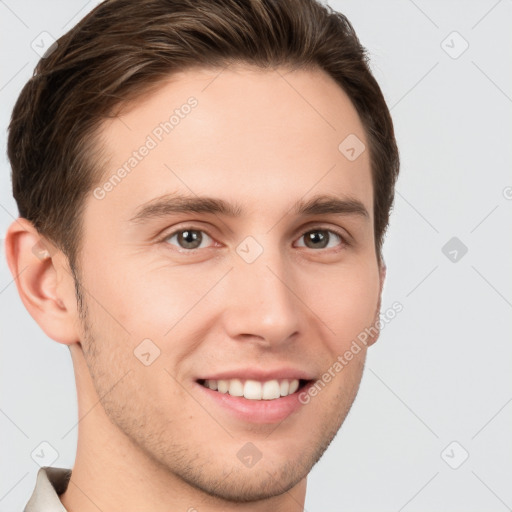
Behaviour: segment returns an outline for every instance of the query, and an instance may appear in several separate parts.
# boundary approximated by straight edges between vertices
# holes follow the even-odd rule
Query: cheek
[[[314,286],[309,286],[307,298],[308,303],[325,325],[328,333],[329,338],[339,351],[357,337],[359,333],[369,326],[374,322],[378,304],[380,289],[380,284],[377,265],[362,261],[355,265],[340,266],[336,271],[325,272],[315,276]]]
[[[151,261],[133,262],[128,258],[120,258],[116,261],[112,260],[109,265],[102,262],[93,269],[89,268],[89,292],[104,309],[106,323],[115,323],[120,329],[128,332],[134,337],[148,337],[152,334],[160,338],[187,314],[214,283],[218,272],[205,273],[203,280],[197,278],[192,266],[175,267]]]
[[[214,327],[215,322],[222,309],[211,303],[208,293],[230,268],[220,265],[212,266],[199,273],[194,265],[172,266],[157,259],[148,261],[119,265],[100,265],[89,281],[88,288],[96,301],[88,297],[91,314],[90,321],[94,323],[98,338],[97,343],[106,347],[101,356],[111,358],[115,352],[119,368],[132,368],[139,373],[131,376],[140,380],[141,386],[150,387],[149,382],[155,379],[164,379],[153,384],[158,389],[175,388],[169,374],[163,371],[164,367],[177,377],[181,375],[180,362],[190,356],[197,347],[200,340],[205,339]],[[142,361],[145,357],[150,366],[146,367]]]

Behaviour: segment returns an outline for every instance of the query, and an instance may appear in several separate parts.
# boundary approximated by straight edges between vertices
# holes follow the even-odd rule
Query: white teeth
[[[229,383],[229,394],[233,396],[243,396],[244,394],[244,386],[242,382],[238,379],[232,379]]]
[[[244,387],[244,397],[247,399],[258,400],[262,400],[262,386],[260,382],[255,381],[251,380],[246,380]]]
[[[279,381],[275,379],[269,381],[261,382],[253,380],[246,380],[245,382],[240,379],[233,379],[227,380],[221,379],[217,380],[212,379],[204,381],[204,386],[222,393],[227,393],[232,396],[241,397],[252,400],[271,400],[290,395],[296,392],[299,386],[299,379],[290,380],[286,379]]]
[[[263,384],[262,389],[262,399],[274,399],[280,397],[280,383],[276,380],[271,380],[273,381],[268,381]]]
[[[288,393],[291,394],[295,393],[297,390],[299,386],[299,381],[296,379],[295,379],[290,382],[290,385]]]
[[[218,387],[218,391],[221,393],[227,393],[229,388],[229,381],[225,380],[219,380],[217,381]]]
[[[217,390],[217,381],[215,380],[206,380],[205,382],[205,386],[208,387],[213,390]]]

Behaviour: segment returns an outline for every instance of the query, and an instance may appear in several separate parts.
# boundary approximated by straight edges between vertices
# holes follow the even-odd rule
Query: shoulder
[[[35,488],[30,498],[25,507],[24,512],[66,512],[58,496],[63,493],[67,488],[71,474],[71,469],[45,466],[40,468],[37,474]]]

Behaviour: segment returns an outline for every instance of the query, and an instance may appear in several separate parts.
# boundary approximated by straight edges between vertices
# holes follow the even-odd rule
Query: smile
[[[292,379],[274,379],[261,382],[256,380],[248,380],[233,378],[235,379],[207,379],[199,380],[200,384],[214,391],[236,397],[243,397],[249,400],[274,400],[296,393],[298,389],[304,386],[307,382],[306,380]]]

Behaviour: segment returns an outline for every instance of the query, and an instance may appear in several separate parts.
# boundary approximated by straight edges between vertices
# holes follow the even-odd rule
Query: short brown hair
[[[57,41],[56,48],[40,60],[32,77],[24,87],[16,103],[9,128],[8,153],[12,168],[13,193],[21,216],[32,222],[37,230],[65,253],[73,270],[81,243],[81,223],[86,194],[101,180],[102,170],[98,164],[99,149],[95,137],[99,124],[119,106],[138,97],[174,73],[193,67],[223,67],[236,61],[264,68],[282,66],[325,70],[349,96],[361,119],[368,139],[372,172],[376,250],[380,262],[382,244],[394,198],[394,189],[399,170],[399,158],[391,117],[381,91],[369,68],[367,54],[346,16],[315,0],[108,0],[99,5]]]

